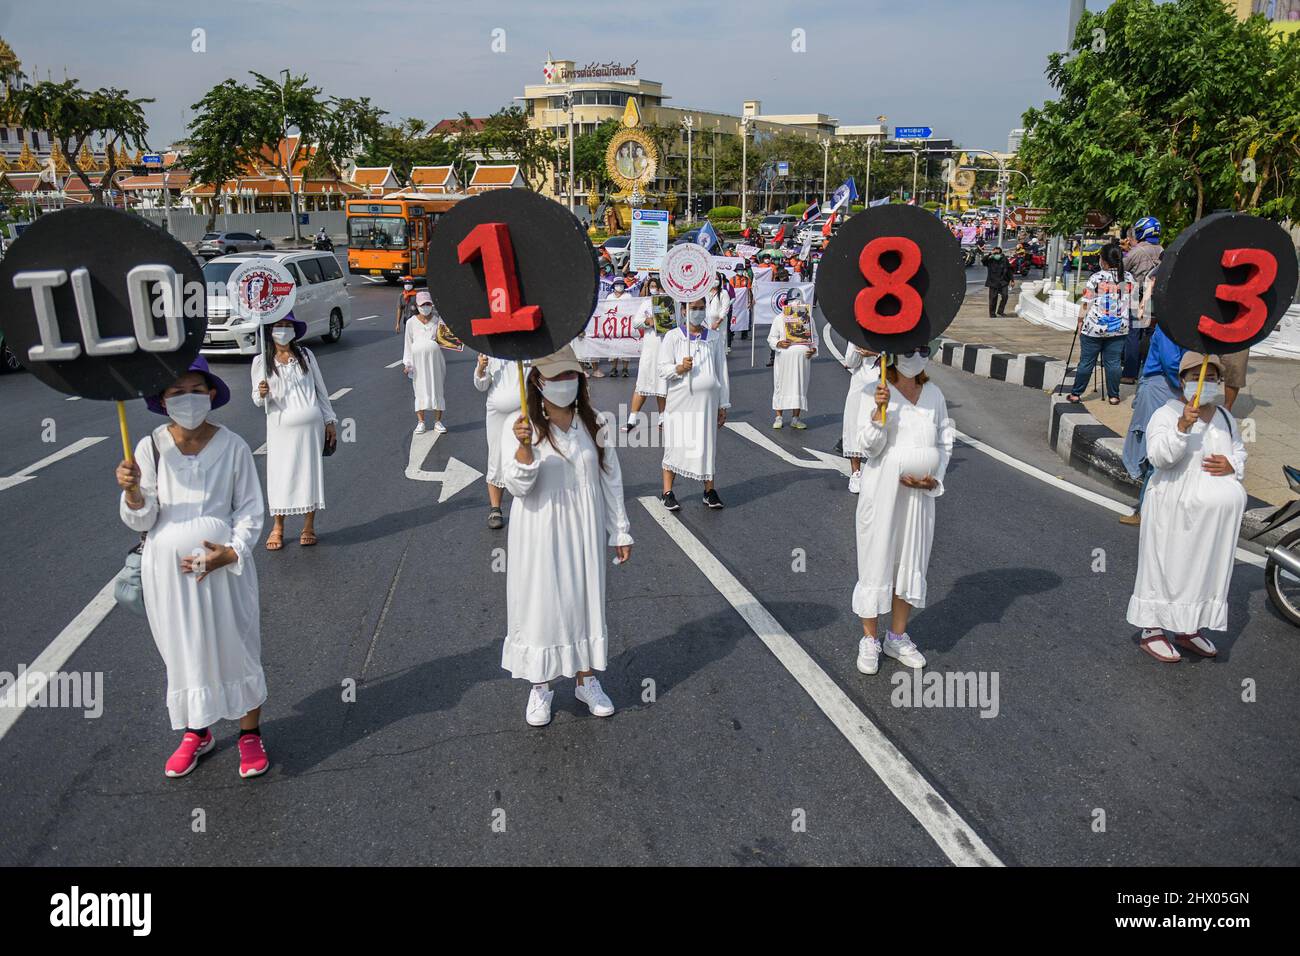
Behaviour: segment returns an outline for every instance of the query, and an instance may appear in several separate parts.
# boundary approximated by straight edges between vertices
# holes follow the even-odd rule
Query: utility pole
[[[821,205],[824,207],[827,201],[827,189],[828,167],[830,143],[830,139],[828,138],[823,141],[824,161],[823,167],[822,194]]]
[[[914,159],[913,181],[912,185],[911,198],[914,204],[916,199],[918,168],[920,152],[914,148],[912,152]]]
[[[683,118],[681,122],[686,135],[688,146],[688,186],[687,207],[688,221],[694,221],[693,188],[693,165],[692,134],[694,123],[692,117],[688,115]]]
[[[567,91],[566,96],[566,102],[568,118],[568,135],[569,157],[568,182],[569,204],[570,212],[576,215],[575,211],[576,205],[574,169],[574,116],[572,91]]]
[[[301,242],[301,236],[297,206],[297,198],[293,186],[292,154],[288,153],[287,134],[287,118],[286,91],[290,76],[290,71],[283,68],[280,72],[284,78],[281,88],[282,116],[282,138],[280,148],[285,151],[284,160],[288,173],[288,184],[290,199],[291,215],[295,245]]]
[[[739,127],[742,138],[742,170],[741,193],[741,209],[742,213],[741,220],[742,230],[745,226],[747,221],[747,149],[748,119],[742,116]]]

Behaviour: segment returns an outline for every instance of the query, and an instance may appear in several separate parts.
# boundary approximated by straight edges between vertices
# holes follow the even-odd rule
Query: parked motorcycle
[[[1279,612],[1294,625],[1300,626],[1300,526],[1283,535],[1276,544],[1266,549],[1265,583],[1268,596]],[[1266,520],[1262,529],[1251,538],[1257,538],[1300,517],[1300,498],[1279,508]],[[1284,465],[1283,470],[1290,489],[1300,495],[1300,469]]]

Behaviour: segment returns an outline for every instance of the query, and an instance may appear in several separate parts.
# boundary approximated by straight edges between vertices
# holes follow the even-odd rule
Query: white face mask
[[[1216,404],[1222,395],[1222,386],[1221,382],[1208,380],[1203,383],[1199,405],[1205,405]],[[1193,380],[1184,383],[1183,391],[1185,400],[1190,402],[1196,398],[1197,381]]]
[[[295,338],[296,330],[292,328],[280,327],[272,328],[272,337],[275,342],[282,345],[287,345]]]
[[[917,354],[910,356],[902,356],[896,359],[896,366],[900,375],[910,378],[917,376],[928,367],[928,357]]]
[[[579,382],[576,378],[565,380],[550,380],[543,378],[540,384],[541,391],[546,400],[558,407],[567,407],[573,404],[578,396]]]
[[[425,304],[418,307],[419,314],[426,316],[431,316],[433,312],[433,306],[429,304]]]
[[[206,419],[211,410],[211,396],[206,393],[188,393],[172,396],[165,399],[165,409],[170,418],[185,430],[193,430],[199,427]]]

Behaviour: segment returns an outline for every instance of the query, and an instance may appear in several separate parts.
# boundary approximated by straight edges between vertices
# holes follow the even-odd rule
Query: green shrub
[[[805,202],[799,202],[790,205],[786,208],[785,212],[790,215],[798,216],[802,216],[808,207],[809,204]]]
[[[850,214],[855,214],[864,211],[866,207],[862,204],[851,204],[849,210]]]
[[[740,207],[734,206],[718,206],[709,210],[706,215],[709,220],[716,222],[720,220],[734,220],[739,219],[741,215],[741,211]]]

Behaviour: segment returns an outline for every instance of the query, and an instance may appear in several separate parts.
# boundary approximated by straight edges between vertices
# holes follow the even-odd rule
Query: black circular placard
[[[97,205],[67,209],[40,217],[17,238],[0,264],[0,323],[7,345],[40,381],[62,392],[89,399],[124,400],[159,394],[189,368],[200,348],[206,327],[203,273],[190,251],[167,233],[138,216]],[[169,266],[182,281],[185,338],[177,349],[169,352],[150,352],[138,348],[124,355],[88,356],[71,279],[75,270],[86,268],[99,338],[136,337],[127,284],[127,272],[140,265]],[[67,279],[51,290],[60,340],[81,345],[81,354],[71,359],[47,361],[29,359],[30,347],[41,344],[34,294],[30,288],[15,288],[14,279],[22,273],[64,271]],[[164,334],[163,318],[150,316],[154,335]]]
[[[1184,230],[1162,255],[1153,292],[1154,318],[1167,335],[1182,348],[1207,354],[1223,354],[1244,350],[1268,336],[1291,304],[1297,285],[1298,266],[1295,249],[1285,229],[1267,220],[1241,213],[1222,213],[1205,217]],[[1260,269],[1277,272],[1266,288]],[[1254,318],[1241,318],[1256,297]],[[1253,279],[1262,287],[1257,294],[1247,290]],[[1236,322],[1241,322],[1241,331],[1233,331]],[[1232,301],[1238,296],[1247,302]]]
[[[431,235],[428,262],[429,290],[440,316],[469,348],[496,357],[513,360],[537,358],[554,353],[583,331],[595,309],[599,285],[596,255],[581,223],[562,205],[526,189],[503,189],[486,192],[458,203],[439,220]],[[518,306],[540,308],[540,324],[533,331],[512,331],[482,335],[473,333],[473,321],[490,317],[483,256],[462,263],[460,245],[478,225],[494,223],[506,225],[514,260],[503,265],[515,275]]]
[[[895,204],[868,208],[847,220],[823,252],[816,276],[816,298],[832,327],[852,344],[878,352],[901,353],[927,344],[943,332],[956,315],[965,295],[965,272],[959,242],[939,219],[920,207]],[[901,272],[896,278],[887,278],[883,285],[899,282],[910,286],[921,300],[918,318],[906,331],[884,332],[863,327],[855,314],[860,292],[883,284],[868,281],[860,262],[864,249],[877,240],[888,247],[892,238],[910,241],[909,251],[888,251],[872,257],[883,274]],[[874,310],[883,317],[896,317],[905,308],[900,297],[890,294],[881,296]],[[910,270],[905,260],[920,252],[915,274],[904,282],[903,275]],[[900,289],[901,296],[910,298],[912,294]]]

